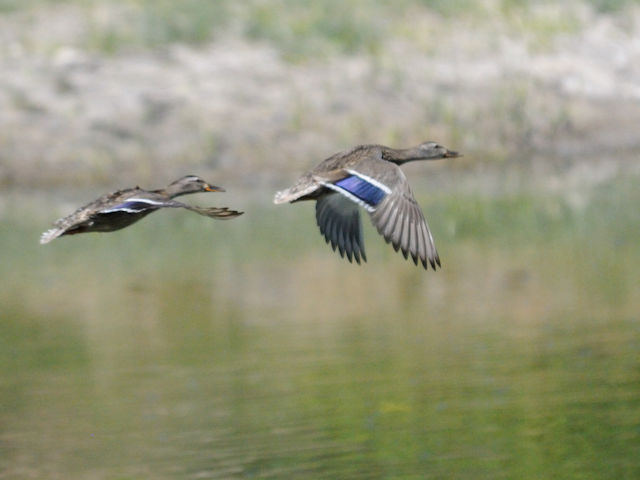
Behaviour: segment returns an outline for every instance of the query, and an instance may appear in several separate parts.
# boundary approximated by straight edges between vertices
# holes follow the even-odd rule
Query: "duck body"
[[[174,197],[192,193],[225,191],[222,187],[211,186],[195,175],[189,175],[177,180],[164,189],[154,190],[144,190],[139,187],[129,188],[106,194],[78,209],[71,214],[56,221],[53,228],[43,233],[40,240],[42,244],[47,243],[60,236],[91,232],[109,232],[122,229],[140,220],[153,212],[163,208],[184,208],[212,218],[225,219],[233,218],[244,213],[229,209],[225,207],[219,208],[213,207],[207,208],[192,206],[176,201]]]
[[[274,203],[278,204],[306,200],[316,200],[316,221],[327,242],[343,256],[358,263],[366,261],[359,206],[367,211],[374,225],[387,242],[392,244],[395,250],[401,250],[406,259],[410,254],[415,264],[420,261],[424,268],[440,266],[440,260],[430,230],[405,176],[399,166],[410,161],[456,157],[460,155],[434,142],[424,142],[416,147],[405,149],[395,149],[381,145],[360,145],[346,151],[334,154],[300,177],[291,188],[276,193]]]

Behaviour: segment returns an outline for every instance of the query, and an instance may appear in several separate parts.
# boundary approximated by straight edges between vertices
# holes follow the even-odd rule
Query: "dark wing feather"
[[[357,204],[337,193],[328,193],[318,198],[316,204],[316,220],[321,232],[335,251],[337,247],[342,257],[346,256],[351,263],[353,258],[359,265],[361,260],[366,262],[361,221]]]
[[[144,201],[152,201],[156,204],[149,204],[149,210],[152,210],[162,208],[183,208],[198,214],[212,218],[221,219],[231,219],[243,214],[245,212],[231,210],[227,207],[202,207],[189,205],[175,200],[141,199],[138,201],[130,199],[125,204],[130,207],[135,206],[133,207],[144,206]]]
[[[150,212],[162,208],[183,208],[198,214],[212,218],[225,219],[231,219],[244,213],[232,210],[226,207],[202,207],[189,205],[172,199],[154,198],[146,198],[142,197],[138,198],[133,197],[118,205],[102,211],[102,214],[122,211],[132,213]]]
[[[430,231],[422,212],[413,195],[404,175],[399,169],[394,169],[397,178],[389,178],[391,175],[390,171],[386,172],[385,184],[392,188],[392,192],[383,199],[374,211],[370,213],[371,219],[378,231],[385,239],[387,243],[391,243],[396,251],[401,250],[406,260],[410,254],[416,266],[419,260],[426,270],[429,264],[435,271],[436,265],[440,266],[440,260]]]
[[[226,220],[234,218],[243,214],[245,212],[239,211],[231,210],[227,207],[206,207],[190,206],[185,204],[183,208],[185,208],[189,210],[204,216],[217,219]]]

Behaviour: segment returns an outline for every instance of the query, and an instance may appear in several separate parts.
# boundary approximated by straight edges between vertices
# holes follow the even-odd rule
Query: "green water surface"
[[[443,196],[420,200],[430,219],[443,262],[442,270],[426,272],[406,261],[366,227],[367,265],[351,265],[332,252],[315,230],[312,205],[282,206],[241,205],[248,213],[232,222],[216,222],[184,212],[160,212],[121,232],[66,237],[40,247],[38,234],[64,209],[53,196],[38,200],[46,209],[24,206],[19,196],[4,197],[0,235],[2,288],[0,294],[0,478],[72,479],[203,478],[403,478],[521,478],[640,478],[640,241],[637,209],[640,199],[634,182],[621,180],[591,192],[579,206],[550,196],[514,195],[491,198]]]

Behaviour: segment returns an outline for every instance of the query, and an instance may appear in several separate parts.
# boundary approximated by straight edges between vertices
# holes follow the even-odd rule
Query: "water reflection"
[[[577,233],[601,211],[574,218],[576,235],[552,223],[544,234],[523,240],[505,229],[486,242],[481,236],[443,236],[439,243],[445,268],[436,274],[413,267],[367,232],[369,264],[359,267],[343,262],[322,243],[305,207],[280,211],[280,221],[297,228],[273,228],[267,211],[246,220],[204,227],[201,219],[169,214],[116,234],[69,238],[44,248],[36,244],[41,224],[23,221],[31,215],[6,216],[0,237],[4,252],[10,252],[0,269],[7,283],[2,292],[0,444],[3,474],[8,478],[361,478],[632,477],[639,469],[634,453],[640,439],[638,299],[633,298],[631,285],[638,284],[638,249],[631,242],[617,251],[602,249],[610,233],[620,232],[617,222],[595,229],[588,240]],[[431,207],[436,226],[447,202]]]

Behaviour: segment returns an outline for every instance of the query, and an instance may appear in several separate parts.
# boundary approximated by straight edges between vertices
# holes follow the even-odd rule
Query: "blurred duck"
[[[109,232],[124,228],[140,220],[149,214],[161,208],[183,208],[208,217],[220,219],[228,219],[236,217],[244,213],[225,208],[205,208],[189,205],[173,200],[176,196],[202,192],[225,192],[223,188],[210,185],[196,175],[188,175],[177,180],[162,189],[148,191],[138,187],[121,190],[106,194],[77,210],[71,214],[56,221],[53,228],[43,233],[40,239],[41,244],[47,243],[60,236],[89,232]]]
[[[358,263],[366,260],[360,215],[358,207],[362,207],[368,212],[372,222],[387,243],[391,243],[396,251],[401,250],[405,258],[410,254],[415,264],[420,261],[426,270],[430,264],[434,271],[440,262],[431,233],[421,210],[414,197],[407,180],[399,165],[410,161],[452,158],[461,155],[434,142],[429,141],[409,149],[396,149],[380,145],[361,145],[333,155],[308,172],[302,175],[291,188],[275,193],[274,204],[307,200],[316,200],[316,220],[322,234],[334,250],[338,248],[342,257],[346,254],[350,262],[354,259]]]

